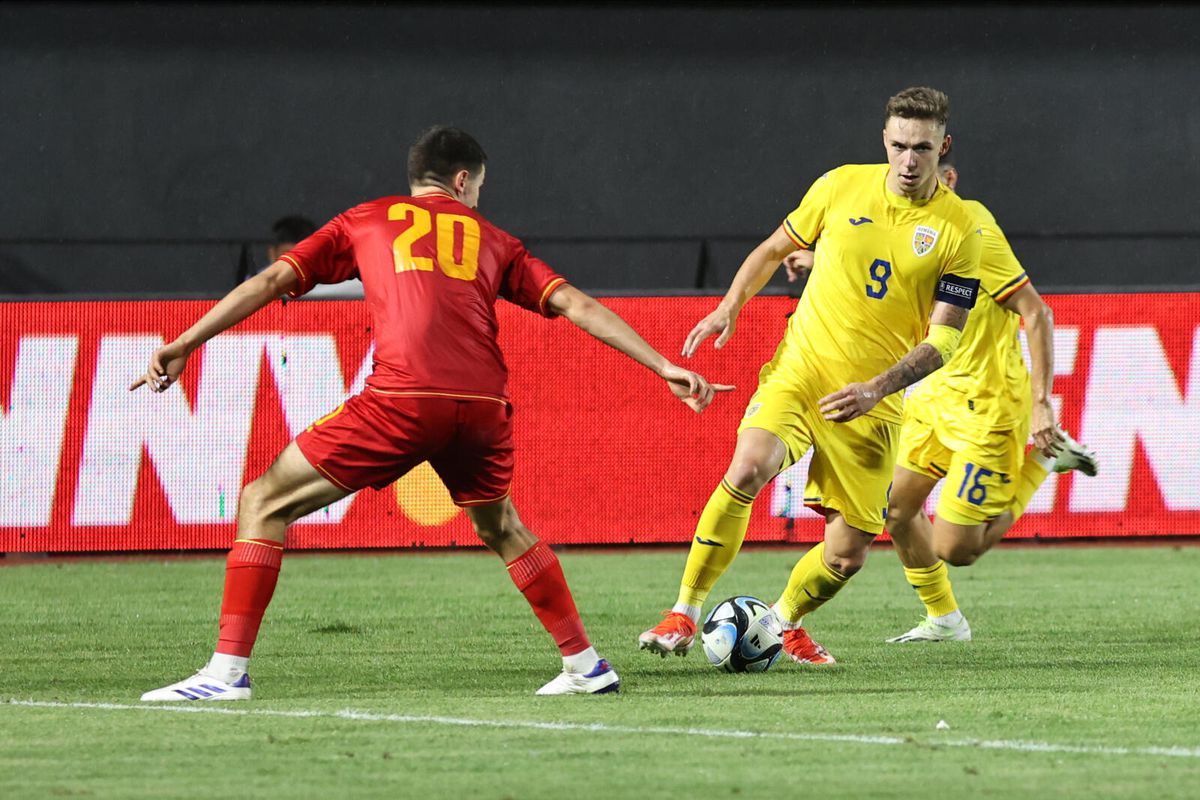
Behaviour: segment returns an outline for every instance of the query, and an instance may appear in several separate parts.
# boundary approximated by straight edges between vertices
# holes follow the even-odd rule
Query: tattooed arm
[[[846,422],[864,415],[885,397],[918,381],[944,365],[943,357],[939,350],[927,341],[923,341],[910,351],[894,366],[864,383],[852,383],[840,390],[824,397],[819,402],[821,411],[826,419],[836,422]],[[946,302],[936,302],[930,318],[930,325],[943,325],[962,330],[967,320],[968,310]]]

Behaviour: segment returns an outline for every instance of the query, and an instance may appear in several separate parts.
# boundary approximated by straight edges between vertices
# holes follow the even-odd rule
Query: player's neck
[[[425,185],[412,188],[410,196],[415,197],[438,195],[446,196],[452,199],[458,200],[459,199],[452,191],[445,187],[440,185]]]

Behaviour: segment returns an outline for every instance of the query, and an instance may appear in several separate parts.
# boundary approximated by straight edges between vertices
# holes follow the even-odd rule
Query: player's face
[[[889,117],[882,133],[890,167],[888,178],[889,188],[901,195],[913,197],[924,197],[931,193],[936,181],[938,159],[948,143],[943,124],[930,120]]]
[[[953,165],[939,165],[938,170],[942,182],[952,191],[956,191],[956,188],[959,176],[957,171]]]

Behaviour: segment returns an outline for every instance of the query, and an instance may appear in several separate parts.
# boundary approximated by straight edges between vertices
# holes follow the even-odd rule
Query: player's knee
[[[762,488],[775,474],[775,470],[761,459],[750,457],[735,457],[726,474],[725,479],[738,490],[755,497]]]
[[[473,525],[474,531],[477,537],[486,545],[493,548],[505,538],[505,527],[501,519],[491,520],[483,520],[473,519]]]
[[[888,528],[907,526],[914,520],[919,513],[923,513],[922,505],[905,502],[901,499],[893,499],[888,503],[886,524]]]
[[[239,499],[239,519],[253,528],[269,523],[278,522],[289,524],[299,516],[294,504],[287,501],[286,496],[273,485],[265,475],[244,486]]]
[[[270,493],[261,477],[243,487],[239,500],[239,516],[254,522],[260,522],[271,516],[270,509],[271,504],[269,501]]]
[[[858,550],[845,550],[831,553],[826,549],[826,563],[834,570],[847,578],[855,574],[864,567],[867,556],[867,549]]]
[[[972,547],[967,543],[960,542],[940,549],[938,556],[944,561],[952,566],[961,567],[969,566],[975,562],[982,553]]]
[[[494,550],[501,550],[508,542],[520,537],[528,532],[515,514],[505,513],[494,517],[473,520],[473,526],[477,536],[485,545]]]

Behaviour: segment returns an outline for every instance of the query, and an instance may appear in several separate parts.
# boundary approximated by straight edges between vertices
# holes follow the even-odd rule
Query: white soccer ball
[[[776,661],[782,652],[782,633],[778,621],[767,604],[757,598],[746,596],[735,596],[720,602],[709,614],[703,623],[701,641],[705,654],[714,666],[727,672],[764,672]]]

